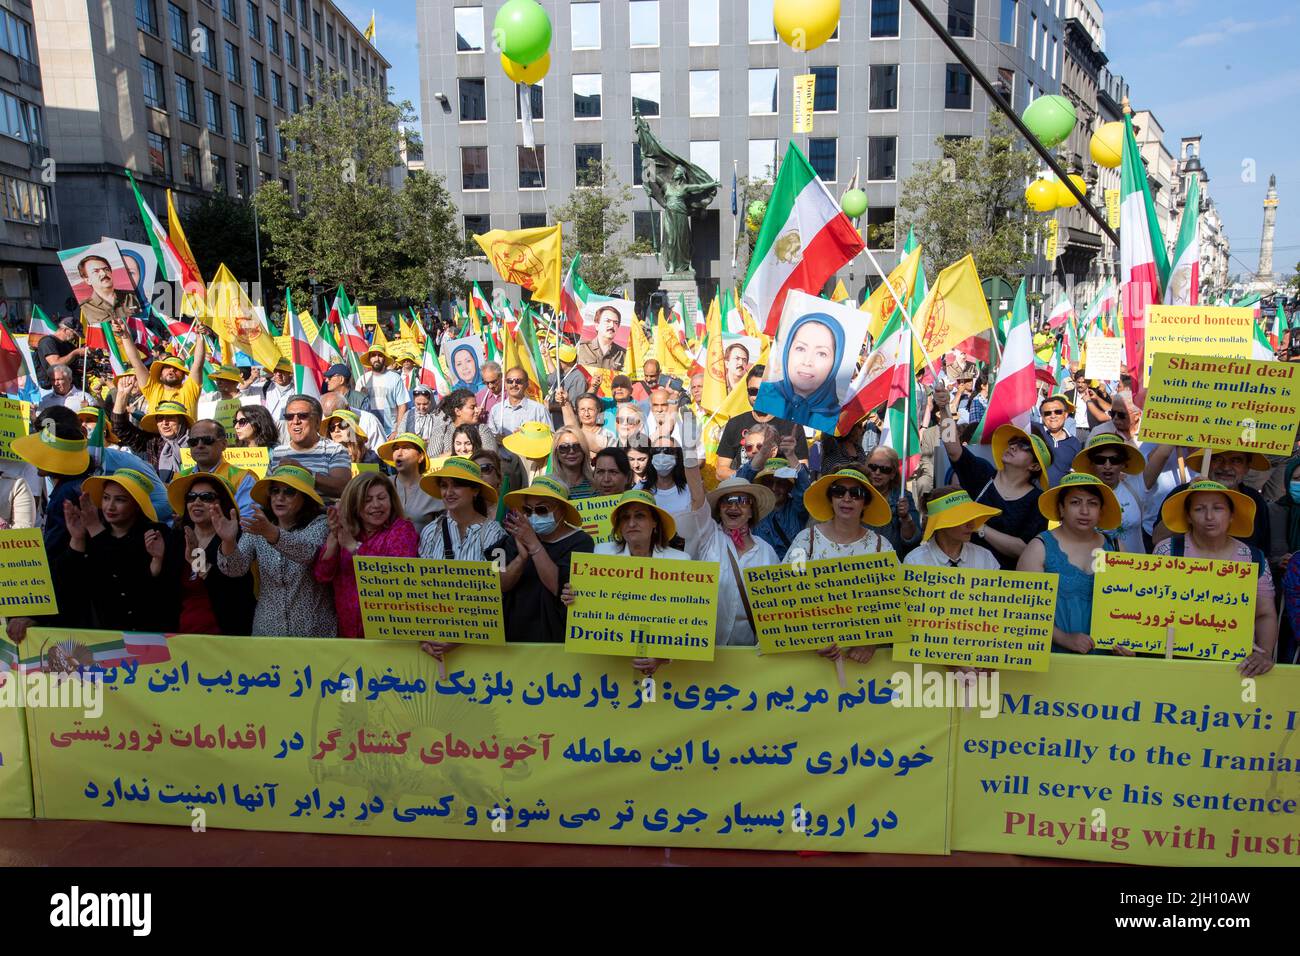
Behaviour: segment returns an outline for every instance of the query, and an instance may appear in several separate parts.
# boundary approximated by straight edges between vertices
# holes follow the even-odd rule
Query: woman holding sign
[[[987,521],[999,514],[998,509],[976,504],[965,491],[955,486],[943,486],[932,491],[924,499],[926,517],[923,542],[903,559],[903,563],[910,566],[969,568],[996,572],[1000,567],[996,559],[989,550],[972,543],[972,538]]]
[[[1122,518],[1120,505],[1109,487],[1093,474],[1072,473],[1066,475],[1060,484],[1040,497],[1038,506],[1043,519],[1061,523],[1055,530],[1043,532],[1027,545],[1017,564],[1017,571],[1058,574],[1058,584],[1054,621],[1053,650],[1085,654],[1093,651],[1093,641],[1089,634],[1092,616],[1093,572],[1098,551],[1114,551],[1113,545],[1098,529],[1114,529],[1120,525]]]
[[[1258,568],[1255,630],[1252,652],[1237,666],[1242,675],[1249,677],[1262,674],[1273,668],[1278,632],[1273,579],[1266,556],[1258,549],[1240,539],[1249,537],[1255,525],[1255,504],[1251,498],[1218,482],[1202,479],[1190,483],[1185,489],[1169,496],[1161,507],[1161,519],[1173,535],[1156,546],[1153,554],[1228,561],[1255,562]]]

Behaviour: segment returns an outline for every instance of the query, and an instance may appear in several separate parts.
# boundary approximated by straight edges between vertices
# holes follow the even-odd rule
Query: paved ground
[[[957,852],[948,857],[872,854],[801,855],[796,853],[536,844],[222,830],[196,834],[184,828],[107,822],[0,820],[0,867],[33,866],[433,866],[794,866],[835,867],[852,866],[1000,866],[1029,867],[1088,864],[1016,856]]]

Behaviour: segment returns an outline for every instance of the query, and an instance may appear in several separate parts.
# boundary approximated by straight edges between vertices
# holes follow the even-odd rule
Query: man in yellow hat
[[[155,361],[151,368],[146,368],[133,339],[120,319],[113,319],[112,328],[151,410],[162,401],[173,401],[184,405],[191,418],[197,417],[197,404],[201,392],[204,362],[206,358],[206,338],[198,334],[188,369],[180,359],[171,356]]]
[[[240,398],[239,386],[243,383],[243,376],[237,366],[224,364],[209,372],[209,378],[216,387],[216,391],[201,394],[196,411],[197,418],[215,418],[217,409],[222,401]]]

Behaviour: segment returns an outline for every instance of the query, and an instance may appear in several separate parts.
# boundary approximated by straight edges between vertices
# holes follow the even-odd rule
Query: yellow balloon
[[[1093,160],[1097,165],[1107,168],[1118,168],[1122,161],[1122,148],[1124,140],[1124,123],[1120,121],[1104,123],[1092,136],[1090,142],[1090,153]]]
[[[1056,194],[1056,206],[1060,208],[1069,208],[1078,205],[1078,200],[1063,183],[1057,182],[1053,184]],[[1071,174],[1069,178],[1080,192],[1087,196],[1087,184],[1082,176]]]
[[[1026,189],[1025,194],[1026,200],[1030,208],[1036,212],[1049,212],[1056,208],[1057,202],[1057,184],[1051,181],[1040,179],[1030,184]]]
[[[782,40],[797,51],[805,51],[815,49],[829,40],[836,30],[840,17],[840,0],[775,0],[773,11],[773,24]]]
[[[500,58],[503,70],[510,79],[517,83],[529,85],[536,84],[548,73],[551,61],[549,51],[539,59],[530,64],[520,64],[509,59],[503,53]]]

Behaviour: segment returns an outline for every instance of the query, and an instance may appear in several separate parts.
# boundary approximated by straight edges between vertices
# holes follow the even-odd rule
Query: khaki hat
[[[923,541],[928,541],[937,530],[959,527],[971,521],[978,521],[978,527],[982,527],[991,518],[1002,513],[1001,509],[979,504],[973,501],[966,491],[960,490],[932,500],[926,505],[926,515]]]
[[[610,527],[617,530],[620,510],[631,505],[642,505],[651,509],[656,515],[663,531],[663,545],[676,536],[676,523],[671,514],[657,504],[656,500],[650,492],[639,489],[633,489],[622,494],[617,503],[610,513]]]
[[[179,516],[185,514],[185,497],[193,484],[199,481],[207,481],[223,489],[227,494],[230,506],[237,509],[237,504],[234,489],[224,477],[211,472],[195,471],[175,478],[166,488],[168,500],[174,512]]]
[[[559,505],[565,521],[571,526],[582,527],[582,519],[576,508],[570,503],[568,486],[560,479],[550,475],[538,475],[529,487],[508,493],[505,497],[505,505],[509,508],[522,507],[524,497],[543,497],[556,501]]]
[[[37,432],[14,439],[11,444],[11,450],[22,460],[32,465],[43,473],[71,476],[83,474],[90,466],[88,439],[66,439],[57,437],[51,430]]]
[[[890,524],[892,517],[892,510],[884,496],[872,486],[868,478],[856,469],[845,468],[821,477],[808,488],[804,495],[805,508],[813,519],[822,522],[833,520],[834,512],[828,494],[831,486],[839,480],[848,480],[858,483],[867,490],[868,494],[861,517],[861,524],[869,526],[884,526]]]
[[[1253,534],[1256,511],[1255,502],[1247,495],[1230,489],[1218,482],[1202,479],[1190,483],[1185,489],[1169,496],[1161,506],[1161,519],[1170,532],[1186,534],[1189,529],[1184,503],[1193,493],[1206,492],[1223,494],[1233,506],[1233,515],[1228,531],[1231,536],[1237,538],[1248,538]]]
[[[747,494],[755,499],[757,511],[754,517],[755,522],[759,521],[774,509],[775,499],[771,490],[763,485],[749,482],[736,475],[719,483],[706,497],[711,510],[716,509],[720,500],[732,494],[741,493]]]
[[[1013,438],[1019,437],[1029,442],[1041,469],[1039,477],[1042,489],[1046,489],[1050,485],[1049,471],[1054,456],[1043,440],[1011,424],[1004,424],[995,430],[992,439],[993,462],[997,470],[1002,471],[1002,459],[1007,446]]]
[[[532,459],[546,458],[551,452],[553,443],[553,430],[543,422],[529,421],[523,423],[519,430],[504,438],[501,443],[510,451],[523,458]]]
[[[274,483],[279,483],[295,489],[323,506],[323,500],[315,488],[315,475],[298,465],[282,464],[264,478],[256,482],[250,492],[251,498],[263,508],[268,508],[270,487]]]
[[[400,434],[388,441],[381,443],[376,450],[378,456],[386,465],[395,466],[393,455],[399,445],[406,444],[416,447],[427,464],[428,459],[426,443],[422,437],[414,433],[407,432]]]
[[[1084,472],[1072,472],[1065,475],[1058,485],[1042,493],[1038,501],[1038,508],[1042,516],[1050,522],[1059,522],[1058,502],[1062,494],[1082,487],[1098,491],[1103,501],[1098,527],[1107,530],[1118,528],[1122,521],[1122,510],[1112,490],[1094,475]]]
[[[1145,471],[1146,460],[1139,450],[1128,444],[1116,433],[1101,433],[1090,437],[1083,450],[1074,457],[1071,467],[1074,471],[1095,474],[1095,467],[1089,456],[1090,452],[1104,448],[1114,448],[1125,452],[1127,458],[1124,469],[1125,474],[1140,475]]]
[[[498,491],[484,480],[478,464],[470,459],[456,456],[451,456],[442,461],[437,467],[420,478],[420,489],[431,497],[441,499],[440,479],[450,479],[470,482],[478,486],[488,504],[496,504],[498,497]]]
[[[151,384],[155,384],[160,381],[163,368],[168,367],[174,368],[188,374],[189,369],[182,360],[174,356],[168,355],[153,362],[149,370],[149,376]]]
[[[155,483],[147,476],[135,470],[122,468],[109,475],[91,476],[83,481],[82,489],[91,499],[97,508],[101,506],[102,497],[105,485],[110,482],[116,484],[129,494],[150,521],[157,522],[158,516],[150,497]]]
[[[181,417],[185,419],[187,429],[193,426],[194,420],[186,405],[179,402],[167,400],[160,402],[148,413],[143,416],[140,422],[140,430],[156,434],[158,433],[157,421],[158,417],[168,417],[172,416]]]

